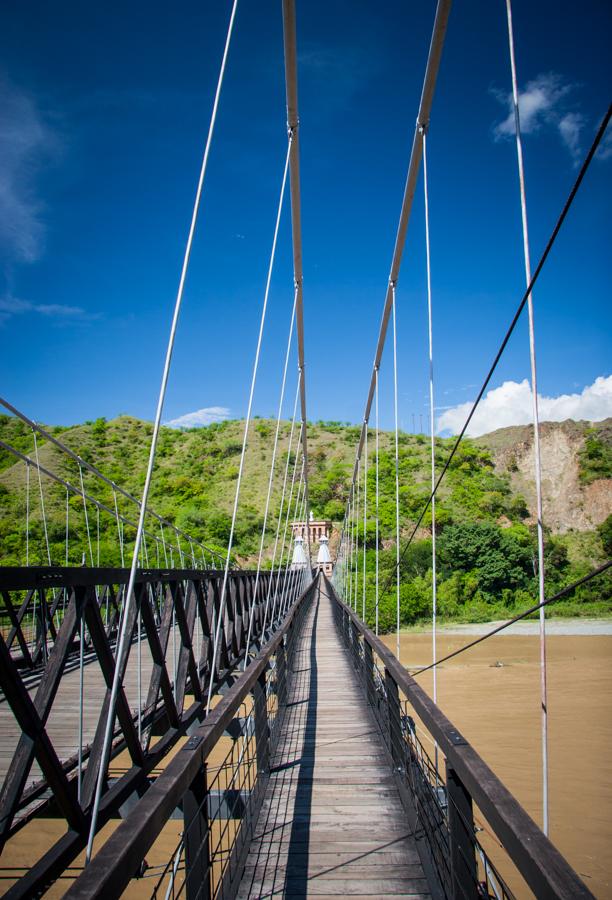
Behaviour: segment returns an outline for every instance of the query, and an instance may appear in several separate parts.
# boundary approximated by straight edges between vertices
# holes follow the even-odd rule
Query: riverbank
[[[612,617],[610,618],[551,618],[546,620],[546,635],[571,636],[612,636]],[[444,622],[438,625],[437,633],[445,635],[465,635],[478,636],[486,634],[503,624],[505,620],[495,620],[490,622],[467,623]],[[517,622],[500,632],[500,637],[507,635],[539,635],[539,619],[532,619]],[[431,623],[420,623],[412,626],[407,626],[401,629],[401,634],[431,634],[432,628]]]

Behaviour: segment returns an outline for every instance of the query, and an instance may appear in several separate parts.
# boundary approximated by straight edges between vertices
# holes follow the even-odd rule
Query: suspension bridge
[[[437,465],[434,435],[433,334],[426,143],[451,3],[438,1],[366,401],[343,522],[330,560],[325,528],[311,528],[302,256],[296,20],[293,0],[283,0],[287,143],[226,553],[209,547],[156,512],[149,501],[173,348],[237,9],[232,6],[172,320],[142,495],[137,497],[6,400],[2,406],[32,434],[33,450],[0,442],[23,473],[26,545],[24,565],[0,568],[1,615],[0,664],[0,846],[7,898],[65,895],[69,898],[135,896],[207,898],[320,897],[587,897],[593,895],[548,836],[548,740],[545,608],[609,568],[609,562],[553,596],[546,596],[534,320],[532,291],[608,125],[608,109],[538,264],[531,269],[511,9],[506,2],[527,288],[445,465]],[[538,597],[517,619],[537,612],[540,621],[542,829],[530,816],[436,703],[436,671],[441,662],[436,645],[436,493],[523,311],[529,319],[538,538]],[[424,187],[429,325],[431,492],[416,522],[401,522],[398,435],[396,298],[410,215],[422,166]],[[269,292],[286,189],[290,194],[293,255],[293,298],[257,565],[244,570],[232,553]],[[433,641],[431,665],[411,673],[400,661],[400,563],[427,513],[431,521]],[[395,420],[395,565],[391,576],[379,572],[379,386],[390,326]],[[65,498],[65,557],[57,558],[45,508],[51,488]],[[379,600],[390,592],[397,596],[397,642],[394,654],[379,637]],[[294,342],[298,361],[292,419],[285,453],[280,430]],[[100,565],[100,519],[116,531],[117,567]],[[88,543],[81,559],[75,561],[70,542],[74,504],[79,505]],[[29,533],[36,503],[46,558],[35,562]],[[366,597],[367,553],[376,559],[375,597]],[[481,841],[476,812],[495,836],[495,853]],[[417,682],[426,669],[434,671],[432,697]],[[61,466],[40,459],[39,445],[52,448]],[[271,498],[279,486],[281,504],[274,523]],[[375,611],[373,631],[364,623],[369,602]],[[374,523],[374,548],[366,546],[367,527]],[[373,469],[375,494],[367,494]]]

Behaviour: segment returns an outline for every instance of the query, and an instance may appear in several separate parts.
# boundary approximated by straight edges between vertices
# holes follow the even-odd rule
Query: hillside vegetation
[[[441,486],[436,507],[439,611],[442,617],[469,620],[487,620],[530,606],[536,595],[536,555],[532,485],[529,474],[532,434],[529,428],[511,428],[462,443]],[[612,422],[547,424],[543,430],[543,447],[548,449],[553,471],[544,467],[545,521],[552,523],[546,534],[546,591],[549,596],[610,556],[612,537],[611,496]],[[197,540],[223,552],[228,542],[244,422],[227,421],[184,431],[162,428],[149,506]],[[66,556],[66,489],[30,468],[29,529],[26,535],[26,464],[0,449],[0,564],[25,565],[27,539],[30,565],[47,563],[40,493],[42,488],[52,563],[64,564]],[[138,497],[142,490],[151,434],[151,424],[124,416],[108,422],[102,419],[69,428],[47,428],[76,453]],[[309,424],[310,498],[314,514],[334,521],[333,552],[342,522],[359,429],[336,421]],[[258,418],[251,424],[234,551],[237,561],[245,567],[257,561],[274,435],[274,422]],[[82,498],[68,495],[68,565],[90,562],[87,525],[95,564],[120,564],[116,518],[89,505],[86,518]],[[401,433],[399,450],[400,508],[403,541],[411,534],[430,491],[429,440],[425,436]],[[401,564],[401,617],[406,624],[428,616],[431,608],[431,514],[429,510]],[[381,432],[379,469],[380,565],[383,582],[390,578],[395,560],[395,468],[392,433]],[[612,579],[604,575],[550,610],[559,614],[607,614],[612,608]],[[375,548],[374,506],[375,482],[372,434],[368,478],[369,520],[365,528],[367,619],[373,620]],[[283,422],[263,565],[270,565],[291,425]],[[79,466],[49,442],[38,439],[39,463],[72,484],[80,485]],[[17,419],[0,415],[0,439],[35,459],[32,432]],[[83,470],[84,490],[114,510],[113,490]],[[380,623],[383,631],[395,626],[395,584],[380,599]],[[436,438],[437,463],[441,467],[448,457],[453,440]],[[155,549],[151,533],[147,546],[150,565],[163,564],[163,548]],[[118,494],[118,509],[135,523],[136,508]],[[357,596],[363,597],[363,556],[357,566]],[[135,531],[126,526],[124,536],[128,561]],[[357,530],[360,546],[364,545],[363,504]],[[556,467],[563,469],[563,496],[559,496]]]

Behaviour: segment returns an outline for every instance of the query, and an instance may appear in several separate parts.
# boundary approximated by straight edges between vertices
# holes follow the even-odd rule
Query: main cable
[[[423,143],[422,138],[429,125],[433,100],[442,54],[451,6],[451,0],[438,0],[432,32],[423,84],[402,200],[391,264],[368,392],[352,475],[351,486],[355,481],[357,470],[357,462],[361,455],[365,438],[365,432],[368,428],[378,372],[380,368],[392,307],[393,292],[397,285],[403,256],[422,154]]]
[[[594,140],[560,214],[529,284],[523,296],[470,411],[436,482],[435,486],[427,500],[408,540],[401,553],[399,565],[403,559],[414,538],[431,503],[434,498],[471,421],[513,332],[535,284],[550,253],[582,182],[604,135],[612,114],[612,105],[610,105],[601,123]],[[380,592],[380,597],[384,594],[395,577],[395,565]]]
[[[401,647],[400,636],[400,569],[399,565],[400,543],[399,474],[399,433],[398,400],[397,355],[396,293],[395,286],[393,286],[392,312],[393,340],[393,372],[394,404],[394,439],[395,461],[395,479],[396,559],[397,566],[396,573],[396,655],[400,662]]]
[[[302,450],[305,463],[305,497],[306,521],[308,521],[310,508],[308,478],[307,415],[305,365],[303,301],[302,237],[301,230],[301,196],[300,183],[297,48],[295,0],[283,0],[282,7],[287,123],[288,132],[291,140],[290,167],[290,187],[294,283],[296,292],[296,320],[298,369],[300,377],[300,403],[302,428],[301,432]],[[310,570],[312,565],[311,554],[310,527],[306,529],[308,565]]]
[[[277,522],[271,569],[267,588],[264,618],[264,626],[267,621],[267,615],[270,598],[274,585],[278,583],[282,566],[282,559],[284,548],[284,538],[276,575],[276,583],[274,578],[281,525],[283,518],[286,490],[290,465],[297,411],[297,405],[300,393],[300,384],[301,376],[298,374],[288,446],[286,453],[286,460],[282,492]],[[290,513],[289,509],[291,501],[299,452],[299,446],[295,454],[293,474],[291,485],[291,493],[288,501],[287,520]],[[298,445],[301,440],[301,425],[300,427]],[[263,635],[265,629],[261,629]],[[246,667],[246,656],[245,658],[245,669]]]
[[[213,653],[210,673],[206,711],[207,716],[210,710],[221,625],[224,617],[225,604],[231,554],[238,508],[248,440],[248,435],[264,329],[272,275],[275,259],[286,186],[289,162],[293,137],[289,135],[272,244],[270,255],[255,356],[253,367],[242,445],[240,461],[235,494],[227,553],[219,605],[219,613],[214,640]]]
[[[253,591],[253,601],[250,608],[249,623],[244,660],[245,669],[247,664],[251,639],[253,616],[261,572],[261,567],[268,517],[274,475],[281,421],[282,409],[284,401],[287,373],[292,343],[296,304],[296,292],[294,296],[282,378],[274,441],[270,469],[265,507],[260,542],[255,583]]]

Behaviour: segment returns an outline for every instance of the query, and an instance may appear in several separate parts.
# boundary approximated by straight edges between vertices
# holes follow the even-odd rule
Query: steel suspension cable
[[[424,673],[461,654],[475,646],[492,637],[519,621],[539,611],[542,604],[537,603],[519,614],[453,652],[420,669],[416,669],[410,673],[413,678]],[[561,590],[551,597],[542,601],[545,607],[569,595],[579,587],[607,571],[612,565],[612,559],[608,561],[590,572],[586,575]]]
[[[76,496],[83,498],[83,494],[79,488],[57,475],[52,471],[20,451],[0,439],[0,447],[13,455],[24,463],[26,468],[26,556],[29,560],[29,471],[31,467],[39,468],[41,473],[66,489]],[[113,509],[86,492],[85,497],[88,503],[92,504],[112,516]],[[136,524],[119,512],[122,540],[125,541],[124,536],[123,525],[136,529]],[[160,521],[160,527],[163,535],[163,525]]]
[[[283,561],[284,551],[284,543],[275,587],[275,591],[269,619],[269,629],[273,630],[276,617],[277,601],[281,610],[290,587],[290,582],[294,581],[294,570],[289,575],[292,561],[291,547],[289,548],[287,558]],[[303,485],[304,461],[303,456],[294,508],[294,521],[301,521],[301,511],[303,500],[302,491]],[[265,611],[261,642],[265,642],[267,631],[267,610]],[[287,513],[287,521],[290,514],[291,497]]]
[[[375,373],[375,435],[376,457],[375,475],[376,491],[375,510],[376,508],[376,532],[375,565],[376,578],[375,585],[375,633],[378,637],[379,629],[379,370],[376,366]]]
[[[280,529],[283,515],[284,503],[293,443],[293,438],[297,413],[297,407],[300,391],[300,375],[298,372],[298,381],[295,394],[291,428],[290,431],[281,499],[277,524],[274,547],[270,577],[266,594],[266,601],[264,618],[264,622],[266,621],[269,602],[273,587],[277,552],[279,543]],[[294,468],[291,491],[292,494],[298,455],[296,452],[296,458],[294,462]],[[279,563],[279,571],[282,564],[282,551]],[[290,505],[291,499],[288,500]]]
[[[354,511],[354,491],[352,495],[349,499],[348,509],[347,550],[346,581],[346,590],[348,599],[347,601],[349,606],[353,607],[352,584],[352,570],[353,554],[352,554]]]
[[[114,491],[118,492],[139,508],[142,502],[128,491],[106,476],[94,465],[81,457],[55,436],[50,433],[42,426],[31,419],[4,398],[0,397],[0,405],[29,426],[32,431],[36,432],[63,452],[85,470],[96,476],[100,480]],[[163,518],[149,507],[146,513],[171,528],[176,535],[182,534],[187,537],[183,531]],[[222,557],[214,550],[216,556]],[[46,472],[43,466],[42,471]],[[198,542],[198,546],[203,546]]]
[[[288,526],[297,471],[301,453],[302,470],[300,472],[300,480],[298,484],[298,497],[303,476],[304,463],[303,450],[303,444],[300,444],[295,460],[289,498],[287,506],[279,563],[277,578],[274,584],[274,591],[272,607],[272,619],[276,608],[276,601],[278,593],[280,573],[283,565],[283,560],[285,549]],[[262,628],[262,635],[265,635],[265,628],[267,621],[269,605],[270,593],[272,582],[270,582],[270,589],[266,601],[266,605],[264,615],[264,625]],[[301,431],[303,426],[300,424],[300,442],[301,440]]]
[[[297,565],[295,571],[291,573],[292,559],[292,553],[289,546],[285,567],[285,572],[283,584],[283,590],[279,605],[279,610],[285,604],[288,591],[294,588],[295,582],[299,582],[299,573],[308,569],[308,562],[302,571]],[[295,521],[301,522],[307,520],[306,511],[306,495],[305,462],[303,455],[302,457],[302,468],[300,481],[298,485],[298,492],[295,503],[294,510]],[[276,608],[274,606],[271,625],[276,619]]]
[[[353,572],[355,561],[356,550],[355,545],[355,534],[356,512],[357,508],[356,503],[356,489],[353,493],[353,499],[351,509],[351,524],[350,547],[351,556],[350,557],[350,573],[351,597],[351,605],[356,611],[356,591],[354,587],[353,576]]]
[[[45,507],[44,500],[44,494],[42,486],[41,469],[39,459],[37,440],[35,430],[33,432],[35,455],[38,478],[39,489],[44,535],[48,561],[48,564],[51,565],[51,557],[48,533]]]
[[[65,566],[68,567],[69,551],[69,491],[66,487],[65,496],[66,494],[65,513]]]
[[[400,555],[400,563],[411,544],[426,513],[441,484],[494,373],[513,332],[527,303],[528,297],[536,283],[564,222],[606,130],[612,114],[612,105],[607,111],[599,127],[595,138],[559,216],[525,293],[524,293],[475,400],[436,481],[435,487],[426,501],[418,519]],[[387,590],[395,573],[393,572],[383,586],[382,593]]]
[[[400,658],[401,648],[400,639],[400,568],[399,564],[400,544],[400,521],[399,498],[399,436],[398,403],[397,356],[396,294],[396,289],[393,285],[392,314],[393,338],[394,411],[395,441],[395,500],[396,522],[396,655],[399,662]]]
[[[142,497],[137,532],[125,601],[125,612],[122,621],[116,656],[117,662],[113,679],[101,759],[98,773],[94,803],[86,853],[86,864],[91,858],[100,802],[108,765],[120,676],[120,661],[125,651],[128,615],[134,589],[140,545],[142,537],[164,403],[179,316],[182,304],[185,283],[193,242],[207,166],[234,23],[238,0],[234,0],[232,7],[204,153],[199,177],[172,320],[161,382],[145,481]]]
[[[545,578],[541,467],[540,431],[538,399],[533,296],[530,290],[527,300],[534,435],[534,460],[536,495],[539,600],[542,605],[545,598]],[[521,211],[523,245],[526,285],[529,286],[531,279],[531,271],[523,152],[522,147],[517,79],[512,18],[511,0],[506,0],[510,64],[511,72],[517,158]],[[543,795],[543,833],[548,836],[549,830],[548,787],[548,713],[545,620],[545,606],[540,605],[540,688],[541,710],[541,740]]]
[[[275,259],[279,231],[293,137],[289,135],[288,143],[277,210],[273,239],[269,262],[255,356],[253,367],[242,445],[240,461],[235,493],[225,567],[220,598],[219,615],[215,634],[211,672],[215,672],[221,624],[225,607],[226,594],[231,554],[238,508],[248,440],[248,434],[258,370],[272,275]],[[208,714],[212,697],[213,685],[213,680],[212,676],[209,680],[206,714]]]
[[[285,566],[282,591],[279,601],[279,614],[277,615],[275,605],[271,621],[271,628],[274,628],[275,622],[283,617],[284,609],[288,607],[299,593],[307,565],[301,568],[297,565],[293,568],[292,554],[289,548]],[[302,476],[299,483],[295,506],[295,521],[303,521],[306,502],[304,489],[303,466],[302,469]]]
[[[26,567],[29,567],[29,549],[30,527],[30,464],[28,460],[26,463]]]
[[[123,536],[119,518],[117,495],[116,491],[113,488],[113,493],[115,516],[117,526],[119,543],[121,564],[122,568],[125,567],[124,553]]]
[[[429,124],[432,105],[452,0],[439,0],[437,5],[413,141],[390,270],[370,382],[351,481],[351,490],[355,481],[358,463],[362,453],[370,417],[374,394],[386,339],[394,292],[398,281],[422,154],[422,137]],[[376,616],[378,620],[378,574],[376,584],[377,597],[375,606]],[[378,548],[375,556],[378,563]]]
[[[296,307],[296,297],[295,292],[290,322],[283,372],[277,417],[266,499],[259,550],[257,568],[249,619],[249,623],[244,661],[245,667],[247,663],[251,637],[253,614],[259,583],[263,551],[273,482],[278,444],[282,411],[284,400],[287,374],[292,342]]]
[[[164,556],[164,560],[166,568],[168,567],[168,558],[164,531],[162,523],[160,521],[160,526],[162,545]]]
[[[431,275],[431,257],[428,180],[427,135],[423,133],[423,174],[426,263],[428,326],[429,371],[429,398],[431,485],[432,497],[431,507],[432,563],[432,660],[436,660],[437,652],[437,566],[436,543],[436,512],[434,491],[435,487],[435,420],[434,387],[433,338],[433,321]],[[437,704],[437,670],[433,671],[433,701]],[[438,769],[438,749],[436,741],[435,746],[435,755],[436,773]]]
[[[354,531],[355,579],[355,600],[354,607],[356,614],[358,609],[359,567],[359,559],[358,555],[359,543],[358,527],[360,519],[360,466],[358,466],[357,479],[357,494]]]
[[[305,483],[305,461],[302,452],[302,459],[300,472],[300,476],[297,487],[298,487],[293,509],[293,522],[301,522],[305,521],[305,506],[306,502]],[[287,577],[293,562],[293,549],[291,545],[291,539],[289,539],[287,547],[287,554],[285,560],[285,571],[283,588],[283,592],[286,592]],[[276,618],[276,605],[273,608],[273,618]],[[288,534],[288,520],[286,531]],[[308,523],[305,527],[308,528]]]
[[[80,803],[82,789],[83,767],[84,716],[84,655],[85,633],[84,613],[82,609],[79,619],[79,706],[78,729],[77,796]],[[83,479],[82,467],[79,465],[79,471],[81,490],[82,495],[87,538],[91,564],[93,568],[93,556],[89,528],[88,512]]]
[[[375,353],[370,382],[352,477],[353,483],[356,475],[357,461],[361,455],[374,397],[376,377],[382,358],[392,306],[393,291],[398,282],[421,159],[423,134],[429,125],[432,105],[452,0],[439,0],[437,6],[419,106],[400,213],[396,237]]]
[[[100,511],[99,507],[96,507],[96,564],[99,569],[100,566]]]
[[[363,522],[363,575],[362,598],[362,620],[365,624],[366,618],[366,580],[367,558],[367,487],[368,465],[368,431],[366,427],[365,435],[364,450],[364,499]]]
[[[343,586],[342,591],[345,602],[348,602],[348,582],[347,578],[349,550],[348,547],[348,537],[350,530],[350,497],[347,505],[346,522],[346,533],[343,542],[343,558],[342,581]]]
[[[91,541],[87,503],[84,486],[82,468],[79,466],[79,473],[81,489],[81,494],[83,501],[84,517],[86,528],[86,534],[90,560],[90,563],[93,568],[94,565],[92,543]]]
[[[69,557],[69,491],[66,487],[65,494],[66,501],[65,506],[65,567],[68,567]],[[67,599],[67,588],[64,588],[63,592],[62,613],[62,620],[65,615],[65,611]]]
[[[303,456],[305,461],[305,495],[307,520],[310,508],[308,484],[308,455],[305,362],[304,339],[301,210],[299,147],[299,127],[297,73],[297,52],[295,6],[294,0],[283,0],[282,8],[283,16],[283,33],[287,118],[288,132],[291,138],[290,179],[292,237],[294,280],[296,296],[298,367],[300,375],[300,390]],[[307,532],[308,562],[310,568],[311,562],[310,528]]]
[[[292,569],[292,553],[289,546],[285,565],[284,576],[282,580],[282,587],[278,603],[279,609],[282,610],[289,598],[291,598],[295,583],[298,579],[299,568]],[[300,479],[294,507],[294,521],[303,521],[306,501],[305,494],[304,465],[304,460],[302,455],[302,466]],[[270,619],[270,628],[273,629],[276,618],[276,597]]]

